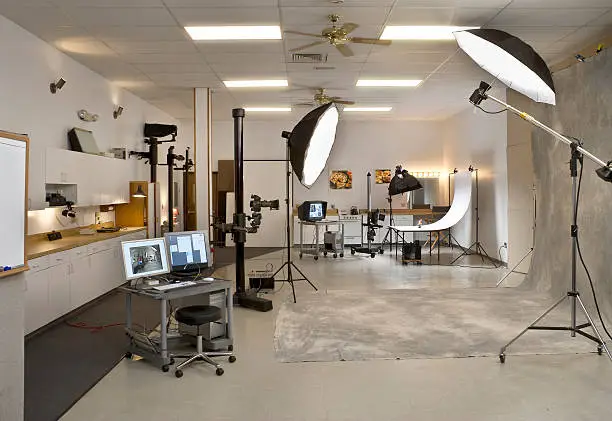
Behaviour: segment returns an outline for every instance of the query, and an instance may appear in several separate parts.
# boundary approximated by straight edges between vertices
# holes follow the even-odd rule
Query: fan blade
[[[353,51],[347,46],[345,45],[336,45],[337,50],[344,56],[347,57],[355,56],[354,55]]]
[[[355,103],[355,101],[346,100],[336,99],[332,99],[332,103],[333,102],[337,104],[348,105],[354,105]]]
[[[318,41],[316,42],[298,47],[288,50],[291,52],[301,51],[315,46],[327,43],[327,41]]]
[[[320,34],[315,34],[300,32],[299,31],[285,30],[284,33],[300,35],[307,36],[315,37],[320,38],[325,38]]]
[[[345,31],[346,34],[348,34],[352,32],[359,27],[359,25],[355,23],[346,23],[340,28]]]
[[[390,40],[383,40],[371,38],[354,37],[349,40],[354,43],[368,44],[381,45],[386,46],[391,45],[392,41]]]

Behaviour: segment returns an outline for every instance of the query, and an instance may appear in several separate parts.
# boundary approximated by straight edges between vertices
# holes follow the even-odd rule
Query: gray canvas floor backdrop
[[[542,313],[551,303],[548,295],[510,288],[394,290],[370,292],[336,291],[301,296],[297,304],[285,302],[279,310],[274,339],[277,360],[285,362],[391,359],[464,357],[497,355],[501,347]],[[508,354],[552,354],[594,352],[597,345],[581,337],[571,338],[567,332],[530,331],[509,349]],[[569,304],[564,304],[539,324],[566,326],[569,322]]]

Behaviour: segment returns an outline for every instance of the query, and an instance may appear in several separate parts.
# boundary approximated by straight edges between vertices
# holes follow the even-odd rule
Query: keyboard
[[[157,291],[165,291],[174,289],[187,287],[189,286],[196,285],[196,282],[192,281],[185,281],[181,282],[169,284],[157,286],[151,288]]]

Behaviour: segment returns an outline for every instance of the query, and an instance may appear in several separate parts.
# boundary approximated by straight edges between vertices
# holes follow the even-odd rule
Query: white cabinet
[[[26,272],[25,279],[26,288],[25,299],[25,334],[30,333],[46,323],[48,316],[49,284],[47,273],[48,265],[48,259],[46,255],[45,257],[40,258],[29,261],[30,270]]]
[[[45,184],[77,184],[77,206],[89,206],[125,203],[129,202],[129,181],[136,178],[136,168],[134,163],[128,160],[124,160],[54,148],[48,148],[46,152],[45,179]]]
[[[45,323],[52,321],[71,311],[70,300],[69,267],[69,263],[64,263],[46,270],[48,279],[49,291],[48,310],[48,319]]]

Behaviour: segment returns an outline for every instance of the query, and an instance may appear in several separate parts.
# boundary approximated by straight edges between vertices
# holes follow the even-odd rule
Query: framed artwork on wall
[[[375,183],[378,184],[389,184],[391,181],[391,169],[378,169],[376,170],[375,171]]]
[[[332,170],[330,174],[330,189],[352,189],[352,172],[348,170]]]

